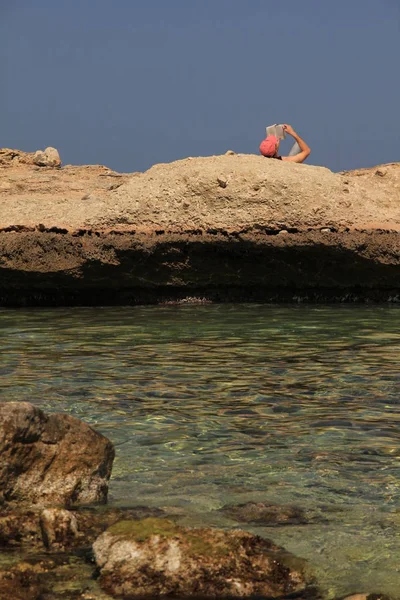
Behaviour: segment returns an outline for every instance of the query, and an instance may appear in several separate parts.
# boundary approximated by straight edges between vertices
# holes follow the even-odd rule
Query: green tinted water
[[[399,434],[400,408],[400,310],[395,307],[279,307],[248,305],[200,306],[12,311],[0,311],[1,400],[30,401],[48,411],[66,411],[90,423],[115,442],[117,453],[110,489],[110,503],[125,506],[144,505],[170,508],[183,523],[234,527],[238,524],[218,511],[225,504],[253,501],[301,506],[314,516],[312,525],[265,527],[241,526],[270,538],[311,562],[328,597],[357,591],[384,592],[400,598],[400,496],[400,457]]]

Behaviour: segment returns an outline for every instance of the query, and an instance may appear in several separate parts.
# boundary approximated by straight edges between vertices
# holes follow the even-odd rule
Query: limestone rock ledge
[[[233,154],[187,159],[168,164],[156,165],[144,173],[120,174],[101,166],[69,166],[53,169],[34,166],[33,155],[3,148],[0,152],[0,306],[124,304],[172,302],[193,298],[208,301],[311,301],[400,300],[400,162],[347,173],[333,173],[326,168],[271,161],[258,156]]]

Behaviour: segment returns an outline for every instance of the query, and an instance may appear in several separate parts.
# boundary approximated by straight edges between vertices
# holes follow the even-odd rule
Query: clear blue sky
[[[1,110],[0,146],[31,151],[51,145],[58,148],[65,163],[101,163],[122,171],[144,170],[157,162],[166,162],[187,156],[219,154],[229,149],[245,153],[256,153],[267,124],[288,121],[313,147],[309,162],[338,170],[400,160],[400,0],[34,0],[0,0],[0,40]]]

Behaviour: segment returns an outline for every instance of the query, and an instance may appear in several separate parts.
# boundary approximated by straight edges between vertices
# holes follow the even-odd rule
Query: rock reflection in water
[[[400,313],[397,307],[316,306],[282,307],[243,305],[7,311],[0,312],[1,400],[28,400],[50,411],[67,411],[93,425],[113,441],[118,451],[109,492],[111,504],[123,506],[143,504],[175,511],[185,525],[239,526],[271,538],[294,554],[310,559],[330,598],[361,590],[399,596],[400,582],[397,560],[400,544],[397,534],[400,513],[399,484]],[[249,503],[289,506],[321,518],[274,527],[264,523],[239,522],[220,508]]]

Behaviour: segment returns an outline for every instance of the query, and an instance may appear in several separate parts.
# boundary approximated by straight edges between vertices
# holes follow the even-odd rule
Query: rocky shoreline
[[[325,168],[303,165],[279,164],[256,156],[229,154],[224,156],[187,159],[166,165],[157,165],[145,173],[119,174],[101,166],[55,168],[36,166],[33,155],[3,148],[0,153],[0,306],[31,306],[152,304],[170,302],[364,302],[400,302],[400,163],[336,175]]]
[[[130,510],[101,506],[106,500],[114,449],[111,442],[82,422],[68,415],[56,414],[47,415],[29,403],[0,402],[0,451],[2,458],[0,477],[2,492],[0,508],[0,600],[96,600],[170,597],[190,599],[249,598],[323,600],[324,596],[307,562],[294,556],[269,540],[244,531],[242,526],[256,522],[274,526],[302,523],[318,523],[320,516],[296,507],[255,504],[228,506],[221,509],[240,523],[240,529],[191,528],[180,526],[176,519],[161,509],[151,509],[139,506]],[[385,600],[382,595],[356,594],[351,600]]]

